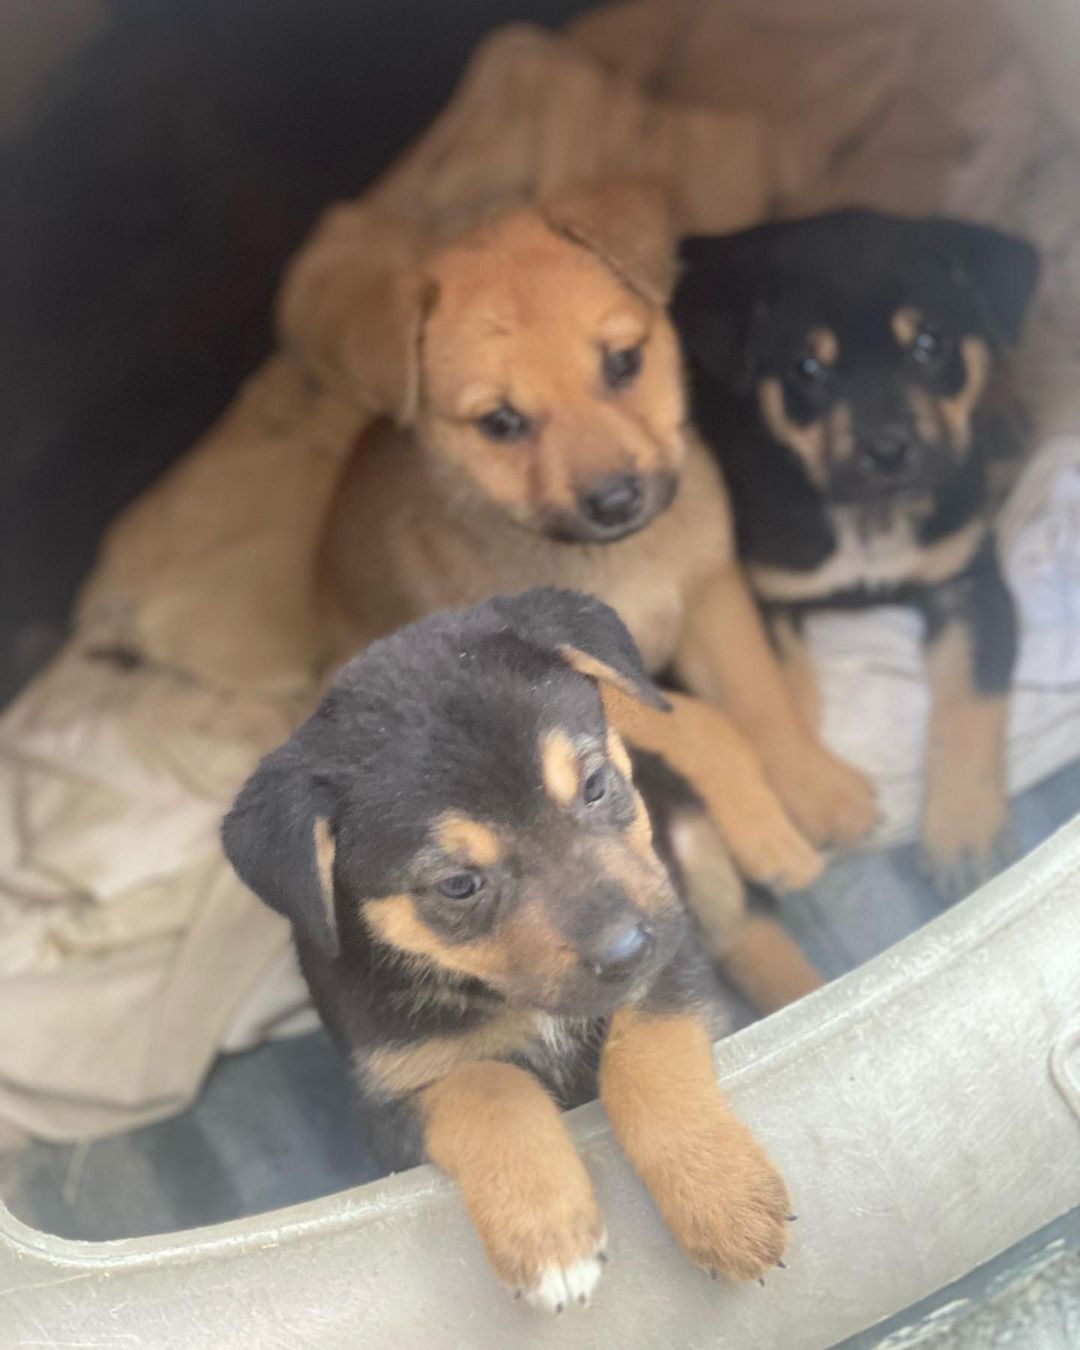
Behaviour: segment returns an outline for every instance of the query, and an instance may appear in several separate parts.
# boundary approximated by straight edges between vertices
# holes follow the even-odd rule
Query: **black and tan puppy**
[[[990,228],[946,219],[908,220],[863,210],[846,210],[811,219],[766,225],[728,237],[689,239],[684,246],[686,270],[673,307],[692,369],[695,422],[721,461],[734,501],[739,549],[809,722],[817,718],[816,695],[802,642],[802,619],[818,607],[912,604],[923,614],[932,703],[922,832],[928,862],[943,893],[959,895],[1000,865],[1009,848],[1004,770],[1006,699],[1016,648],[1016,618],[995,554],[993,510],[1026,445],[1026,421],[1010,387],[1005,357],[1017,339],[1038,271],[1033,247]]]
[[[292,921],[305,973],[322,1016],[350,1057],[386,1162],[401,1168],[429,1158],[457,1180],[495,1271],[507,1284],[552,1311],[588,1299],[601,1273],[607,1236],[588,1176],[559,1117],[559,1109],[600,1094],[616,1134],[686,1254],[701,1267],[736,1278],[757,1278],[781,1257],[785,1242],[786,1188],[757,1141],[728,1109],[716,1086],[710,1048],[713,976],[683,902],[693,888],[729,885],[715,835],[690,791],[658,760],[646,757],[637,787],[627,750],[605,721],[598,683],[611,681],[652,704],[662,703],[625,628],[608,607],[571,591],[540,590],[423,620],[370,647],[342,669],[317,712],[249,779],[222,828],[227,853],[243,881]]]

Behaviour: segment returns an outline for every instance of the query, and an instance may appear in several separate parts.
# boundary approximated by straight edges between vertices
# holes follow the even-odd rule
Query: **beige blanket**
[[[311,554],[326,500],[365,411],[316,386],[286,353],[269,360],[197,447],[114,524],[82,598],[73,642],[0,721],[0,1120],[55,1140],[89,1137],[151,1121],[188,1103],[217,1052],[307,1023],[306,999],[290,960],[286,928],[234,880],[217,847],[217,820],[256,757],[282,737],[310,700],[314,636],[308,595]],[[767,216],[853,201],[903,209],[943,208],[1010,225],[1034,236],[1048,253],[1048,274],[1032,349],[1048,422],[1075,429],[1080,293],[1080,208],[1074,152],[1013,36],[980,0],[730,0],[724,4],[637,1],[592,14],[565,39],[522,27],[499,31],[478,51],[453,100],[431,130],[357,205],[337,209],[309,248],[369,254],[444,239],[494,204],[600,177],[648,174],[664,184],[685,230],[729,230]]]

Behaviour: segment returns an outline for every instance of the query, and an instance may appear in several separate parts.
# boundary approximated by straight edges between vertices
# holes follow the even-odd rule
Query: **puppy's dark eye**
[[[479,874],[469,871],[451,875],[438,883],[437,888],[447,898],[458,901],[469,899],[479,891],[483,883],[483,879]]]
[[[910,349],[912,359],[917,363],[924,366],[930,366],[939,362],[945,353],[945,343],[941,335],[929,328],[922,328],[916,335]]]
[[[603,799],[607,792],[608,784],[607,770],[606,766],[601,765],[587,776],[582,786],[582,795],[584,802],[588,805],[593,805]]]
[[[794,371],[799,381],[806,385],[814,385],[822,381],[826,375],[826,367],[814,356],[807,354],[802,356],[795,362]]]
[[[529,420],[509,403],[504,403],[475,420],[476,427],[489,439],[496,442],[511,442],[522,439],[529,432]]]
[[[641,371],[643,360],[643,348],[639,345],[616,350],[605,350],[603,354],[603,376],[606,384],[612,391],[624,388],[633,382]]]

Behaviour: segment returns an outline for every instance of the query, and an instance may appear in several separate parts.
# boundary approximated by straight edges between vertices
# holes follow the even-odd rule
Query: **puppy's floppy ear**
[[[638,649],[629,632],[614,610],[593,596],[574,591],[551,588],[537,588],[512,597],[499,597],[491,602],[497,618],[520,637],[535,645],[555,651],[573,669],[593,679],[613,684],[629,696],[656,708],[667,710],[671,707],[646,672]]]
[[[672,304],[672,315],[691,364],[742,394],[748,393],[754,378],[755,358],[754,329],[768,309],[773,287],[775,247],[794,228],[791,222],[776,222],[721,236],[694,236],[683,239],[680,249],[681,277]]]
[[[420,356],[423,326],[437,299],[437,286],[424,272],[419,241],[404,229],[366,220],[358,225],[354,209],[341,208],[331,214],[288,273],[279,298],[278,321],[281,338],[317,379],[369,413],[379,412],[406,426],[416,418],[421,388]]]
[[[987,226],[958,220],[934,217],[923,222],[932,247],[943,253],[958,280],[972,291],[988,319],[991,336],[1010,347],[1018,341],[1024,317],[1033,295],[1039,272],[1039,255],[1032,243]]]
[[[242,881],[268,905],[291,921],[298,934],[309,939],[328,955],[337,954],[338,944],[334,917],[332,879],[333,843],[327,820],[325,790],[315,780],[301,739],[297,735],[266,757],[248,780],[222,824],[222,840],[227,857]]]
[[[664,306],[670,298],[676,276],[674,224],[669,206],[660,189],[643,183],[611,183],[567,192],[540,205],[540,213],[550,229],[598,256],[628,288],[653,305]]]

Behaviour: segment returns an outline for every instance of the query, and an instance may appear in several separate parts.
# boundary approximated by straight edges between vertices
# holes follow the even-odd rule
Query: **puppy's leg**
[[[746,740],[721,712],[700,700],[670,693],[671,713],[654,710],[628,697],[611,684],[601,687],[605,713],[613,728],[634,747],[658,754],[691,784],[729,847],[741,873],[772,889],[794,889],[808,886],[822,871],[822,858],[790,821],[764,775],[760,764]]]
[[[728,1108],[716,1083],[708,1032],[700,1014],[672,1007],[626,1006],[615,1015],[601,1055],[600,1095],[615,1133],[685,1254],[704,1270],[737,1279],[760,1278],[782,1258],[786,1241],[785,1220],[789,1204],[784,1182],[748,1128]]]
[[[988,544],[966,577],[938,588],[926,604],[927,663],[931,693],[922,835],[925,861],[942,896],[955,900],[977,886],[1009,860],[1015,850],[1009,829],[1005,769],[1005,741],[1008,689],[1015,661],[1017,634],[1015,610],[992,549]]]
[[[604,1221],[595,1200],[590,1179],[567,1134],[554,1102],[533,1076],[518,1067],[498,1061],[481,1061],[460,1068],[418,1093],[427,1157],[456,1180],[490,1261],[499,1278],[537,1306],[557,1313],[570,1303],[587,1303],[600,1277],[606,1244]]]
[[[681,870],[687,904],[699,923],[706,948],[728,980],[758,1011],[767,1014],[822,986],[823,980],[785,928],[772,917],[748,912],[744,884],[737,874],[717,829],[704,814],[681,812],[671,823],[671,846]]]
[[[878,816],[872,787],[862,775],[830,754],[804,727],[790,699],[755,606],[737,565],[728,563],[698,593],[688,611],[676,660],[677,673],[695,694],[721,704],[748,735],[762,759],[767,776],[798,825],[815,843],[849,845],[870,831]]]
[[[805,728],[814,735],[818,735],[822,715],[821,694],[815,668],[799,621],[790,614],[778,613],[768,619],[768,629],[792,703]]]

